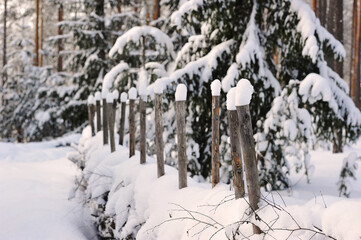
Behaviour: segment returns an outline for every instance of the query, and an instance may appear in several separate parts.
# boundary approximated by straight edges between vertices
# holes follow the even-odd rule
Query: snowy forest
[[[22,0],[3,0],[0,9],[1,28],[0,130],[0,191],[10,194],[0,202],[0,224],[0,239],[96,239],[361,239],[361,171],[358,167],[361,157],[361,0]],[[32,218],[31,228],[19,231],[20,227]],[[33,207],[34,215],[27,213]]]

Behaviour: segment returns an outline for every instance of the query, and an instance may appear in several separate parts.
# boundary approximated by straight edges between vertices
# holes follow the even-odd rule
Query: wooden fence
[[[243,173],[245,170],[250,209],[254,212],[258,209],[258,205],[260,197],[260,191],[257,168],[257,164],[249,105],[238,106],[234,106],[235,87],[227,95],[227,110],[229,126],[230,146],[232,159],[233,179],[233,183],[235,190],[235,198],[237,199],[245,197],[245,185],[243,179]],[[118,94],[108,93],[107,96],[102,96],[103,101],[101,106],[100,93],[96,92],[95,97],[89,96],[88,103],[89,122],[93,137],[96,132],[103,130],[103,144],[106,145],[110,142],[110,152],[116,151],[114,126],[115,124],[115,116],[119,100],[121,104],[119,136],[119,144],[124,145],[124,135],[125,117],[127,94],[123,92],[120,99]],[[186,100],[184,96],[185,84],[179,84],[176,93],[176,109],[178,157],[179,189],[187,187],[186,121]],[[155,124],[155,138],[157,162],[157,174],[159,178],[164,175],[164,152],[163,131],[162,107],[163,87],[157,87],[154,100]],[[215,187],[219,182],[219,129],[220,93],[212,90],[212,187]],[[129,107],[129,158],[135,154],[135,133],[136,127],[135,122],[136,88],[131,88],[128,97]],[[146,100],[143,96],[139,96],[140,126],[140,164],[146,163],[145,151],[146,153],[146,133],[145,108]],[[261,233],[260,229],[255,225],[253,225],[253,231],[257,234]],[[216,89],[221,87],[217,79],[215,84],[219,85]],[[101,123],[101,111],[103,111],[103,120]],[[95,128],[94,119],[96,119],[96,131]]]

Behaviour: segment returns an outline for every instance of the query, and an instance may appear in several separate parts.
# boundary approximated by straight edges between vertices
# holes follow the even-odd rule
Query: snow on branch
[[[136,26],[129,30],[124,34],[120,37],[119,37],[109,53],[109,57],[113,57],[116,52],[123,55],[124,50],[130,42],[139,47],[141,44],[141,39],[144,37],[150,37],[155,40],[157,48],[160,44],[162,49],[164,46],[170,56],[174,57],[175,55],[173,47],[173,43],[169,37],[159,29],[154,27],[148,26]],[[160,48],[157,50],[161,50]]]
[[[230,48],[237,42],[232,39],[225,42],[223,42],[213,48],[208,54],[201,58],[195,61],[189,63],[184,67],[175,71],[168,77],[159,78],[163,81],[164,87],[176,81],[186,75],[188,75],[191,79],[195,75],[200,75],[200,81],[208,82],[212,75],[212,71],[217,68],[218,64],[218,59],[220,59],[224,53],[231,54]],[[148,95],[153,95],[153,83],[147,89]]]
[[[338,56],[344,58],[346,54],[346,52],[341,42],[340,42],[331,34],[323,27],[321,25],[319,19],[317,19],[314,12],[308,4],[302,0],[291,0],[290,10],[296,13],[299,20],[297,27],[297,31],[301,34],[302,41],[306,43],[305,49],[306,48],[310,50],[305,50],[302,52],[308,55],[313,59],[315,56],[316,48],[312,48],[309,46],[317,44],[313,39],[316,34],[321,42],[327,41],[327,43],[333,50]]]
[[[109,90],[113,85],[113,83],[116,77],[121,73],[128,70],[129,68],[128,64],[124,63],[126,62],[121,62],[116,66],[111,69],[104,77],[102,87],[102,94],[106,94],[104,93],[109,91]]]
[[[226,92],[234,85],[239,76],[239,71],[238,67],[242,69],[250,68],[251,63],[258,63],[259,67],[258,74],[259,78],[263,77],[267,79],[264,83],[266,88],[271,87],[275,90],[276,95],[279,95],[281,91],[281,88],[278,81],[273,75],[267,66],[265,59],[266,58],[264,49],[261,45],[259,37],[261,34],[259,27],[257,25],[255,20],[258,6],[255,1],[252,11],[248,25],[245,31],[243,39],[236,57],[236,63],[233,63],[228,70],[226,75],[222,81],[222,89]]]

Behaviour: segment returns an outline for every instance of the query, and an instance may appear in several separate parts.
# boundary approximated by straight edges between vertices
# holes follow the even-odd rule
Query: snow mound
[[[236,92],[236,96],[235,105],[238,106],[242,106],[249,105],[251,100],[252,95],[254,91],[254,89],[251,83],[246,79],[242,79],[237,83]]]
[[[187,87],[183,84],[178,84],[177,88],[176,89],[175,97],[176,101],[186,101],[187,95]]]

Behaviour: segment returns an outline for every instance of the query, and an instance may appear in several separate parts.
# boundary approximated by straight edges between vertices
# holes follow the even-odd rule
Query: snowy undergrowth
[[[257,213],[257,220],[249,214],[248,197],[234,200],[234,193],[230,185],[220,184],[212,189],[210,184],[197,182],[188,177],[188,187],[178,191],[178,174],[176,168],[165,166],[165,176],[157,178],[156,163],[153,158],[147,158],[147,164],[139,165],[139,152],[130,159],[128,149],[122,146],[117,146],[117,151],[111,154],[108,145],[102,146],[102,132],[91,138],[89,126],[84,131],[79,143],[79,152],[85,156],[85,167],[83,171],[83,191],[79,192],[87,201],[101,236],[110,238],[125,239],[242,239],[310,239],[328,239],[327,235],[339,239],[358,239],[361,235],[361,230],[358,225],[361,220],[361,202],[358,198],[351,200],[334,196],[322,195],[307,199],[299,195],[295,186],[293,197],[289,191],[279,192],[263,193],[260,209]],[[250,222],[256,223],[266,234],[259,236],[252,235],[252,226]]]

